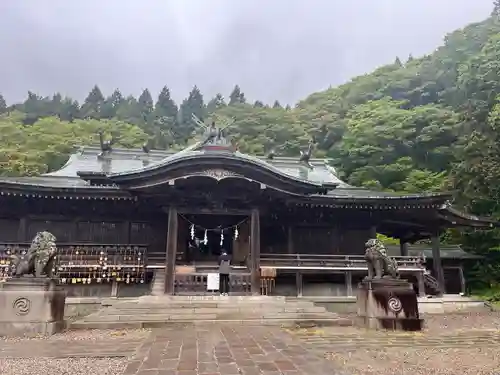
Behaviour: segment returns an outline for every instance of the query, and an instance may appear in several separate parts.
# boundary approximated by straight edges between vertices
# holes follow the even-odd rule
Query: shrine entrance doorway
[[[251,217],[243,215],[237,215],[179,214],[179,227],[176,265],[188,265],[196,267],[217,267],[218,258],[224,249],[231,257],[233,266],[246,266],[250,251],[249,242],[248,223]]]
[[[230,294],[237,295],[250,295],[252,291],[252,265],[250,259],[250,229],[251,215],[239,214],[191,214],[178,212],[177,217],[177,229],[176,254],[173,269],[173,294],[182,295],[211,295],[219,293],[219,285],[214,279],[218,279],[218,259],[223,250],[231,256]]]

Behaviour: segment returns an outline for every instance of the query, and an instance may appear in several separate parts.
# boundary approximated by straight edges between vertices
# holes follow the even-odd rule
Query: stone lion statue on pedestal
[[[397,279],[399,278],[399,274],[397,264],[395,260],[389,256],[388,256],[385,248],[383,244],[380,240],[374,238],[368,240],[365,244],[365,258],[368,268],[368,276],[365,278],[369,280],[374,279],[380,279],[385,276]]]
[[[43,232],[38,232],[32,241],[31,245],[26,254],[22,258],[18,255],[12,255],[12,264],[14,268],[14,277],[20,277],[24,275],[31,274],[36,277],[48,276],[49,278],[53,276],[53,270],[54,260],[57,252],[56,243],[56,237],[51,233],[47,231],[41,231]]]

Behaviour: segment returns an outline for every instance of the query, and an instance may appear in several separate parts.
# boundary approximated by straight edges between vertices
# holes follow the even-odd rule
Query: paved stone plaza
[[[494,375],[500,368],[500,322],[498,314],[473,314],[429,318],[426,330],[420,333],[393,333],[369,331],[345,327],[336,327],[288,330],[277,327],[247,327],[239,325],[180,326],[151,330],[111,331],[74,331],[44,339],[4,339],[0,346],[0,375],[28,375],[42,373],[48,375],[97,373],[107,375],[219,375],[286,374],[290,375],[341,374],[405,374],[408,370],[413,374],[455,374]]]

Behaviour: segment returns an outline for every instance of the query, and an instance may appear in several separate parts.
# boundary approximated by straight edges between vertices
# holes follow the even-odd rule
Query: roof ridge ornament
[[[223,127],[217,127],[214,120],[209,126],[202,121],[194,114],[192,114],[192,119],[200,128],[204,129],[203,141],[197,143],[196,147],[193,149],[201,149],[205,151],[227,151],[234,152],[236,147],[225,137],[225,130],[229,128],[234,122],[234,118],[229,121],[223,122]]]
[[[303,164],[310,169],[313,169],[313,166],[310,162],[315,143],[315,139],[311,138],[308,145],[308,149],[306,151],[300,150],[300,153],[299,162]]]
[[[116,143],[117,139],[113,135],[110,140],[105,141],[104,138],[104,134],[103,130],[98,130],[100,145],[101,152],[102,153],[98,154],[98,158],[103,158],[111,153],[113,149],[112,147],[114,143]]]

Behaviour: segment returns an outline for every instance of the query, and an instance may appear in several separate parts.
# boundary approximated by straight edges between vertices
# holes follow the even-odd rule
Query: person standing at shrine
[[[228,296],[229,292],[229,276],[231,269],[231,259],[227,252],[223,249],[220,256],[218,261],[219,267],[219,275],[220,279],[219,283],[220,287],[219,287],[221,295]]]

